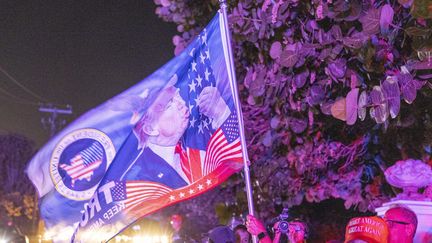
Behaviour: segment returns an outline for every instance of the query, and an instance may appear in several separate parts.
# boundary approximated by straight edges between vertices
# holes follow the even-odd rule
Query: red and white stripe
[[[172,190],[171,188],[161,184],[143,181],[127,181],[126,184],[126,191],[127,199],[123,200],[123,202],[128,210],[140,205],[144,201],[146,201],[159,198],[171,192]]]
[[[66,171],[66,172],[71,178],[71,185],[73,188],[75,180],[84,179],[90,180],[90,179],[93,174],[95,169],[96,169],[101,165],[102,161],[103,160],[97,160],[91,163],[90,165],[86,166],[82,157],[79,153],[78,155],[77,155],[71,159],[71,165],[63,164],[60,165],[60,169],[61,168]]]
[[[204,166],[203,175],[205,176],[213,171],[225,161],[229,160],[242,158],[242,154],[241,147],[240,138],[238,138],[229,144],[221,128],[219,128],[214,134],[209,142],[209,144],[204,162]]]

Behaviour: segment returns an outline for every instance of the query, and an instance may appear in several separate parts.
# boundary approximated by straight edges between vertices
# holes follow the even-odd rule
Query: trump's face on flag
[[[154,131],[157,131],[158,135],[152,142],[161,145],[175,145],[183,134],[186,129],[188,124],[189,112],[188,108],[186,106],[185,102],[180,95],[177,90],[174,96],[168,103],[165,108],[160,115],[159,118],[154,126]]]
[[[147,111],[135,126],[134,130],[138,140],[139,140],[139,147],[144,147],[148,145],[148,143],[156,144],[162,146],[171,146],[176,145],[188,126],[189,116],[189,111],[184,100],[180,95],[178,89],[172,86],[166,88],[161,92]]]

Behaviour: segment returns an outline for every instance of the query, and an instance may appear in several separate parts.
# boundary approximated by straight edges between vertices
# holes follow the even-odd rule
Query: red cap
[[[375,216],[371,217],[360,217],[354,218],[350,220],[346,227],[345,238],[345,243],[349,242],[349,241],[358,239],[366,241],[370,243],[387,243],[388,231],[387,226],[385,222],[382,218]]]

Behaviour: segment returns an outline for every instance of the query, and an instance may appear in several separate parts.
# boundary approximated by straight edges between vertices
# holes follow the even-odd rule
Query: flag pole
[[[234,97],[234,102],[238,119],[239,126],[239,130],[241,141],[242,152],[244,165],[244,172],[246,188],[248,205],[248,211],[250,215],[254,215],[254,206],[253,202],[252,189],[250,177],[250,173],[248,163],[249,159],[247,151],[246,139],[245,138],[242,111],[240,107],[240,101],[238,93],[237,83],[235,70],[234,65],[233,52],[232,54],[230,33],[228,25],[227,12],[227,5],[226,0],[219,0],[221,10],[222,14],[224,33],[225,34],[224,39],[226,41],[227,57],[229,66],[228,71],[230,79],[232,89]],[[257,241],[256,237],[253,237],[253,242],[256,243]]]

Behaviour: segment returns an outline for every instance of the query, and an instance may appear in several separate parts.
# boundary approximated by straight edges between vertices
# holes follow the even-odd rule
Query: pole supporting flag
[[[243,159],[243,167],[247,197],[248,205],[248,211],[250,215],[254,215],[254,210],[253,195],[250,177],[249,165],[248,164],[249,160],[244,130],[242,110],[241,110],[239,97],[238,92],[234,61],[231,45],[231,41],[227,15],[227,5],[226,0],[219,0],[220,6],[220,10],[222,14],[222,18],[223,24],[221,25],[223,29],[225,43],[227,53],[224,55],[227,59],[227,63],[229,64],[228,71],[233,94],[235,107],[238,115],[239,130],[242,149]],[[256,237],[253,237],[253,242],[256,243],[257,241]]]

